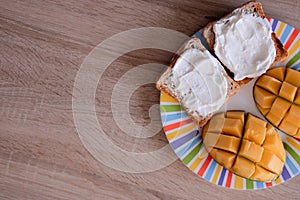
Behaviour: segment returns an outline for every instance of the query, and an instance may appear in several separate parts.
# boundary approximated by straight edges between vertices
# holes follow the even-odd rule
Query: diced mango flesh
[[[250,114],[246,118],[243,112],[238,113],[236,112],[227,112],[225,116],[222,131],[221,133],[208,132],[208,128],[204,127],[203,130],[203,143],[205,147],[210,154],[216,161],[227,169],[240,176],[254,180],[261,181],[270,181],[275,179],[281,173],[285,159],[285,152],[281,138],[273,126],[262,120]],[[216,118],[221,117],[218,114]]]
[[[224,126],[222,130],[223,133],[226,134],[234,136],[241,138],[242,135],[243,125],[242,121],[240,119],[236,119],[226,118],[224,124]]]
[[[258,165],[256,165],[255,168],[255,172],[252,174],[251,179],[254,180],[259,181],[270,180],[274,180],[277,176],[278,178],[278,175],[267,170],[263,168]]]
[[[286,157],[286,151],[282,151],[282,145],[280,146],[278,146],[278,144],[282,144],[282,141],[280,136],[277,132],[274,127],[269,124],[268,124],[266,133],[266,137],[263,144],[264,149],[266,149],[272,151],[280,160],[284,162]]]
[[[218,149],[221,149],[229,152],[236,153],[238,153],[237,152],[239,145],[240,139],[235,137],[221,134],[217,142],[214,147]]]
[[[294,100],[294,103],[300,105],[300,89],[298,89],[296,96]]]
[[[250,178],[255,171],[255,164],[247,159],[240,156],[237,156],[236,160],[232,168],[232,171],[237,174],[241,176],[246,178]]]
[[[241,148],[239,152],[239,156],[240,155],[254,162],[259,162],[261,159],[264,149],[259,145],[258,145],[254,142],[249,141],[245,139],[242,142]]]
[[[227,169],[229,169],[233,166],[232,165],[234,162],[236,156],[235,154],[224,151],[217,149],[213,149],[210,153],[217,161]]]
[[[278,126],[280,122],[284,117],[286,113],[291,105],[291,103],[279,97],[277,97],[274,102],[271,109],[270,110],[266,117],[270,122],[276,126]]]
[[[278,128],[282,130],[292,136],[296,135],[298,130],[298,127],[296,126],[291,122],[290,122],[285,119],[283,119]]]
[[[258,162],[258,166],[259,165],[270,171],[274,173],[279,174],[281,173],[282,169],[284,163],[272,152],[269,150],[265,149],[263,153],[262,158],[260,162]]]
[[[289,122],[290,122],[295,125],[295,126],[300,127],[300,106],[294,105],[293,104],[290,108],[290,109],[287,113],[284,119]]]
[[[247,118],[246,127],[247,125],[250,126],[248,125],[254,123],[258,126],[265,127],[267,126],[267,122],[266,122],[255,116],[250,114],[248,114]]]
[[[204,143],[208,152],[210,152],[216,145],[218,141],[220,136],[221,136],[221,134],[208,132],[203,132],[202,135],[203,139],[203,143]]]
[[[270,113],[271,113],[278,116],[278,117],[283,118],[291,105],[291,103],[281,98],[277,97],[274,102],[270,111]]]
[[[279,96],[283,98],[288,100],[289,101],[293,102],[295,96],[297,91],[297,87],[296,87],[293,85],[285,81],[282,84],[282,85],[279,92]]]
[[[229,111],[226,113],[226,117],[229,118],[235,119],[239,119],[243,122],[241,123],[244,123],[245,115],[246,114],[242,111]]]
[[[275,78],[280,81],[284,81],[285,74],[286,68],[282,67],[277,67],[279,68],[273,68],[269,70],[268,70],[266,74],[270,76]]]
[[[246,139],[250,141],[254,141],[256,143],[260,145],[262,144],[265,138],[266,134],[266,127],[267,123],[265,121],[261,120],[260,119],[249,114],[247,119],[246,126],[244,132],[244,139]]]
[[[287,68],[286,72],[285,81],[286,81],[295,86],[298,87],[300,86],[300,72],[292,69],[291,68]]]
[[[270,110],[270,108],[263,108],[259,105],[257,105],[258,108],[261,113],[265,116],[267,115]]]
[[[261,87],[274,94],[278,94],[281,84],[282,83],[278,80],[272,77],[267,75],[264,75],[260,77],[256,83],[256,85]]]
[[[271,123],[277,127],[281,121],[282,117],[281,119],[280,117],[276,115],[276,112],[275,114],[268,112],[268,115],[267,113],[266,117]]]
[[[292,137],[299,138],[300,138],[300,128],[298,128],[297,134]]]
[[[225,117],[223,113],[219,113],[221,114],[217,114],[214,118],[212,118],[208,124],[209,126],[207,127],[209,132],[221,133],[222,131],[222,127],[223,129]]]
[[[277,96],[257,86],[255,86],[254,91],[254,96],[257,104],[261,106],[263,108],[271,108],[272,104],[274,101],[276,97]]]
[[[267,71],[265,75],[261,76],[257,81],[254,87],[253,95],[256,103],[259,110],[266,118],[270,122],[279,129],[287,134],[300,139],[300,134],[298,134],[298,129],[300,129],[300,71],[295,70],[290,68],[281,67],[279,68],[273,68]],[[277,92],[277,87],[279,89]]]

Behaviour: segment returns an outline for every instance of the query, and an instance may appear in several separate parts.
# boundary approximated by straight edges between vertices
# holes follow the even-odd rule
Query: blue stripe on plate
[[[200,132],[197,130],[193,130],[195,131],[192,131],[188,134],[170,143],[170,144],[174,150],[175,149],[176,149],[190,140]]]
[[[218,182],[218,185],[222,186],[226,171],[226,170],[223,166],[222,169],[221,175]]]
[[[296,175],[298,172],[298,170],[292,162],[289,157],[290,156],[286,156],[286,162],[291,171],[292,171],[293,175]]]
[[[176,152],[177,156],[180,158],[188,151],[194,146],[198,143],[202,142],[201,141],[201,137],[198,136],[194,138],[192,142],[188,145],[187,145],[180,150],[181,151]]]
[[[170,121],[180,119],[187,117],[187,116],[186,112],[180,112],[182,113],[178,113],[166,115],[162,115],[161,118],[162,122],[165,122],[163,123]]]
[[[210,180],[213,174],[213,172],[214,172],[217,165],[216,161],[214,160],[212,160],[212,161],[209,168],[208,168],[207,172],[205,176],[205,179]]]
[[[281,44],[285,44],[287,38],[291,32],[293,28],[292,26],[286,24],[285,28],[281,36],[280,37],[280,41],[283,43]]]
[[[282,174],[281,174],[283,178],[285,181],[291,178],[291,177],[285,165],[283,168]]]
[[[300,63],[299,61],[296,65],[293,65],[290,67],[296,70],[300,70]]]
[[[264,188],[264,184],[265,183],[261,182],[256,181],[256,185],[257,189]]]
[[[274,32],[278,23],[278,20],[274,19],[273,21],[272,28],[273,33]]]

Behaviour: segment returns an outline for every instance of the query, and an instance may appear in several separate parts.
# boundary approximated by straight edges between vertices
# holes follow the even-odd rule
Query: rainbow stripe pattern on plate
[[[287,155],[285,164],[282,173],[275,181],[263,183],[263,182],[252,181],[238,176],[227,170],[212,159],[212,158],[206,151],[203,145],[201,135],[196,124],[190,119],[177,101],[162,91],[160,99],[160,107],[162,124],[167,138],[171,146],[177,155],[187,167],[191,169],[194,173],[214,184],[225,187],[235,189],[246,190],[261,189],[277,185],[292,178],[300,173],[300,140],[284,135],[286,134],[281,133],[284,146]],[[285,23],[275,19],[267,18],[271,25],[272,29],[284,46],[284,48],[288,50],[289,56],[287,60],[280,64],[300,71],[300,37],[299,30]],[[199,31],[194,36],[203,40]]]

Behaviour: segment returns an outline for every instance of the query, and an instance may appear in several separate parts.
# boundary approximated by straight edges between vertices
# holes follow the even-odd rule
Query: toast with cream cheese
[[[190,117],[202,128],[215,112],[219,110],[229,97],[235,94],[239,90],[239,85],[229,77],[221,64],[202,44],[198,38],[193,38],[186,42],[178,51],[171,62],[170,66],[167,69],[161,76],[157,82],[156,86],[158,90],[166,92],[173,97],[178,100]]]
[[[271,27],[265,16],[261,3],[253,1],[250,1],[230,13],[219,20],[210,23],[203,29],[202,34],[211,50],[226,68],[229,75],[241,85],[245,84],[264,73],[272,66],[286,59],[288,54],[279,40],[272,31]]]

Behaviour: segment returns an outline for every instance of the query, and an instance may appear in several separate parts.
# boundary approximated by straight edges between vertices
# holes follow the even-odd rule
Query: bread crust
[[[159,90],[164,92],[168,94],[179,101],[180,103],[180,97],[179,97],[174,93],[170,87],[167,82],[167,80],[171,75],[171,71],[180,55],[186,50],[191,48],[195,48],[200,50],[201,51],[207,50],[206,49],[198,38],[192,38],[183,45],[177,52],[174,56],[170,63],[169,67],[165,70],[159,78],[156,84],[156,88]],[[223,70],[223,74],[226,78],[228,84],[227,89],[226,101],[232,96],[237,93],[239,89],[239,85],[229,76],[228,75],[225,70]],[[210,113],[206,116],[199,114],[196,116],[192,115],[192,113],[188,111],[188,107],[187,109],[184,105],[181,105],[190,117],[201,127],[203,127],[211,118],[214,114],[215,112]]]
[[[231,12],[223,17],[216,21],[211,22],[204,27],[202,31],[202,34],[211,51],[214,53],[215,37],[215,33],[214,35],[213,28],[214,24],[218,22],[218,21],[226,18],[230,16],[233,12]],[[280,62],[284,61],[287,58],[288,54],[286,50],[284,49],[282,44],[278,38],[276,36],[273,32],[271,36],[274,43],[274,45],[276,49],[276,56],[274,62],[269,66],[271,67],[275,65]],[[247,12],[255,14],[261,18],[265,18],[265,15],[261,3],[254,1],[250,1],[240,6],[239,8],[244,10]],[[236,82],[241,86],[245,84],[246,84],[252,80],[254,78],[246,78],[244,79]],[[233,78],[233,73],[229,70],[227,66],[226,66],[221,62],[230,76]]]

